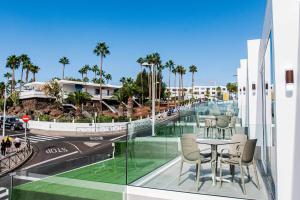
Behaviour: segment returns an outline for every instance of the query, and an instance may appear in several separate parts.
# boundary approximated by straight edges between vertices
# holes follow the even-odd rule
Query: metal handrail
[[[31,145],[30,144],[26,144],[24,147],[17,151],[8,155],[1,159],[0,160],[0,175],[2,175],[9,172],[18,167],[22,164],[29,158],[33,151],[33,149]]]

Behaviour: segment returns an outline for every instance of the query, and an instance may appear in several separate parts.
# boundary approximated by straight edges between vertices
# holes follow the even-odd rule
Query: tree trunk
[[[151,99],[151,95],[152,93],[151,94],[152,89],[151,84],[152,86],[152,82],[151,79],[152,81],[151,68],[148,75],[148,84],[149,96],[149,100]]]
[[[140,102],[142,106],[143,104],[143,94],[144,96],[143,92],[144,94],[143,83],[143,69],[141,64],[141,85],[142,93]]]
[[[15,73],[14,66],[12,66],[12,75],[11,88],[11,92],[9,93],[13,93],[14,89],[15,79]]]
[[[175,77],[174,78],[174,84],[175,92],[174,105],[176,109],[176,104],[177,96],[176,98],[177,94],[176,81],[176,73],[174,73]]]
[[[192,74],[192,99],[194,99],[194,71]]]
[[[128,99],[127,106],[128,104],[127,113],[127,117],[130,118],[131,118],[133,111],[133,101],[131,96],[129,96]]]
[[[100,105],[99,107],[100,113],[101,116],[103,112],[102,109],[102,69],[103,61],[103,57],[101,54],[100,65],[100,71],[99,76],[100,74],[100,88],[99,89],[100,93],[100,97],[99,101]]]
[[[22,84],[23,81],[23,77],[24,69],[22,65],[21,74],[21,80],[20,78]]]
[[[178,82],[179,82],[178,87],[178,96],[179,104],[180,106],[181,94],[181,77],[180,79],[181,75],[179,73]]]
[[[26,75],[25,80],[26,78],[26,83],[28,83],[29,73],[29,69],[27,67],[26,71]]]
[[[118,116],[121,117],[123,116],[124,109],[122,104],[123,103],[119,104],[118,111]]]
[[[64,80],[64,75],[65,65],[63,65],[62,80]]]
[[[33,73],[33,82],[37,81],[36,80],[36,75],[35,77],[36,73]]]
[[[159,92],[158,97],[159,97],[158,100],[159,100],[158,105],[158,110],[160,113],[160,109],[161,97],[162,83],[162,75],[160,71],[159,73],[159,87],[158,94]]]
[[[182,94],[182,100],[184,100],[184,94],[183,81],[183,74],[181,74],[181,80]]]
[[[168,94],[168,98],[167,103],[168,101],[168,106],[167,106],[169,110],[170,104],[170,98],[171,94],[170,83],[170,78],[171,74],[170,76],[171,70],[171,68],[169,68],[169,72],[168,77],[169,75],[168,79],[169,77],[168,83],[169,93]]]

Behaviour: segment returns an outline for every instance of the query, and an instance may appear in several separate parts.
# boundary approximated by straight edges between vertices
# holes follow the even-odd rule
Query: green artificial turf
[[[56,176],[25,184],[15,187],[13,191],[13,200],[40,200],[54,200],[58,199],[65,200],[89,200],[118,200],[123,198],[122,191],[105,191],[100,185],[98,190],[98,188],[89,187],[85,185],[81,187],[73,183],[80,183],[79,179],[83,184],[96,183],[104,183],[117,185],[124,185],[129,184],[160,167],[177,156],[177,143],[175,142],[168,143],[164,142],[142,142],[128,142],[128,155],[127,166],[126,163],[126,158],[124,154],[117,152],[119,155],[112,159],[90,165],[60,174],[56,175]],[[126,147],[126,143],[122,142],[116,143],[116,146],[118,151],[124,152],[124,147]],[[60,177],[67,181],[60,182]],[[126,171],[127,173],[127,184],[126,181]]]

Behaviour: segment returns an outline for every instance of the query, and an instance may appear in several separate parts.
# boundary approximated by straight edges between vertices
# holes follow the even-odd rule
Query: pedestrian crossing
[[[8,200],[9,198],[9,190],[7,188],[1,187],[0,188],[0,200]]]
[[[31,143],[35,143],[49,141],[60,139],[61,139],[65,138],[61,136],[52,136],[36,135],[29,135],[31,136],[27,136],[27,137]],[[24,136],[19,139],[23,142],[25,141],[25,136]]]

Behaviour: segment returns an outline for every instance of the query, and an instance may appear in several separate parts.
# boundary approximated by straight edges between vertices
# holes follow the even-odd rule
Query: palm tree
[[[195,65],[191,65],[189,68],[189,72],[193,73],[192,74],[192,99],[194,99],[194,75],[197,71],[197,66]]]
[[[8,57],[7,60],[6,67],[11,69],[12,71],[12,78],[11,91],[12,93],[15,87],[15,70],[19,67],[20,63],[20,61],[19,57],[16,56],[16,55],[12,55]]]
[[[30,58],[27,56],[29,55],[23,54],[20,56],[19,55],[20,62],[22,63],[21,74],[21,78],[20,79],[23,83],[23,77],[24,69],[26,69],[26,66],[29,61],[30,63]]]
[[[145,59],[141,57],[137,60],[138,65],[139,64],[140,64],[141,70],[141,88],[142,92],[141,99],[140,103],[143,105],[144,94],[143,81],[143,64],[145,61]]]
[[[157,79],[159,83],[158,96],[159,101],[158,105],[158,109],[160,112],[160,102],[161,98],[162,82],[162,77],[163,79],[162,74],[162,72],[165,67],[166,66],[160,65],[159,65],[157,69],[158,69],[158,72]]]
[[[177,71],[180,76],[180,78],[179,87],[181,92],[180,97],[181,95],[181,99],[182,101],[184,97],[183,84],[183,76],[186,72],[186,70],[182,65],[178,65],[177,67]]]
[[[133,111],[133,97],[137,92],[138,94],[138,88],[137,86],[131,78],[127,78],[122,88],[122,90],[127,98],[127,117],[131,118]]]
[[[8,72],[4,74],[4,78],[8,79],[6,80],[9,81],[9,80],[12,76],[11,73]]]
[[[70,64],[69,59],[67,57],[63,57],[59,60],[59,64],[60,62],[63,66],[62,75],[62,81],[64,79],[64,75],[65,65]]]
[[[103,61],[106,56],[110,54],[109,48],[106,44],[105,42],[101,42],[97,44],[93,52],[98,56],[100,56],[100,69],[99,67],[100,75],[99,73],[100,79],[100,100],[99,98],[100,104],[100,115],[102,115],[102,73]]]
[[[174,75],[174,84],[175,92],[174,105],[176,108],[176,103],[177,95],[176,97],[177,94],[176,81],[177,67],[175,67],[175,64],[172,68],[172,72]]]
[[[32,64],[33,65],[30,60],[28,60],[23,63],[22,64],[22,68],[26,69],[26,71],[25,82],[28,83],[29,77],[30,68],[32,68]]]
[[[84,65],[82,68],[83,72],[85,76],[85,78],[88,78],[88,72],[90,69],[89,65]]]
[[[170,60],[166,62],[165,67],[166,68],[169,70],[168,77],[168,86],[170,92],[170,85],[171,79],[170,81],[171,76],[171,72],[175,64],[174,63],[172,60]],[[169,103],[169,97],[168,100],[168,107],[169,109],[169,105],[170,101]]]
[[[73,104],[78,108],[79,108],[82,113],[83,108],[83,104],[87,102],[88,101],[90,101],[92,97],[89,93],[80,91],[74,91],[76,92],[69,93],[67,98],[67,102],[68,101]]]
[[[81,74],[82,80],[83,82],[85,71],[82,67],[81,70],[80,68],[78,72]]]
[[[91,69],[91,70],[94,74],[94,79],[96,79],[97,73],[98,71],[99,73],[99,69],[97,65],[94,65]]]
[[[125,77],[121,77],[120,80],[120,82],[122,83],[122,87],[123,86],[126,80],[126,78]]]
[[[33,77],[32,81],[35,82],[36,80],[36,73],[38,73],[40,69],[38,66],[34,65],[32,65],[30,69],[30,71],[33,75]]]
[[[124,107],[122,103],[125,97],[124,98],[124,94],[122,90],[122,89],[121,89],[117,91],[113,94],[113,98],[119,103],[118,110],[118,114],[119,118],[121,116],[123,116],[124,111]]]
[[[107,82],[107,85],[109,81],[113,79],[112,78],[111,74],[107,73],[105,76],[105,78]]]

